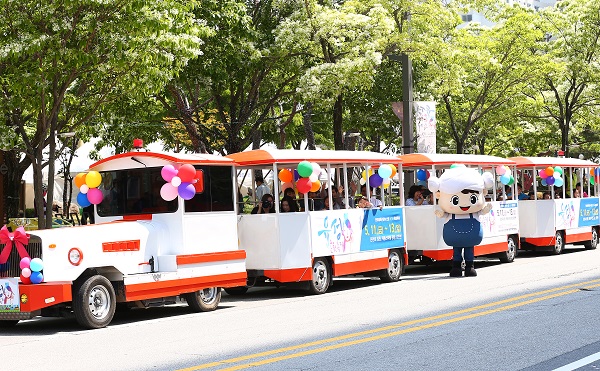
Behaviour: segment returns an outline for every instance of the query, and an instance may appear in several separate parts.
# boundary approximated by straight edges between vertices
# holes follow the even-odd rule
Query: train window
[[[144,168],[142,169],[134,169],[105,172],[101,172],[103,180],[99,188],[103,193],[104,199],[97,207],[98,215],[103,217],[118,216],[137,214],[146,214],[167,213],[176,212],[178,205],[177,199],[170,201],[165,201],[160,195],[160,189],[165,183],[161,175],[161,168]]]
[[[199,180],[203,186],[197,188],[198,193],[191,199],[185,201],[185,212],[192,212],[227,211],[234,211],[233,194],[232,166],[200,166],[196,166],[202,176]]]

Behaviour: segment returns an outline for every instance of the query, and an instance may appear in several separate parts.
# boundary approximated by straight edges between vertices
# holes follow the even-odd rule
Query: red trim
[[[474,251],[474,256],[479,256],[497,253],[504,252],[508,250],[508,242],[498,242],[500,243],[495,243],[483,245],[479,245],[475,246]],[[453,256],[453,249],[446,249],[442,250],[424,250],[422,255],[438,261],[443,261],[452,260]]]
[[[224,157],[218,160],[214,159],[207,159],[179,158],[166,154],[162,153],[150,152],[128,152],[114,155],[104,159],[102,159],[90,165],[89,169],[92,169],[104,163],[114,160],[122,158],[132,157],[136,157],[140,158],[145,157],[157,158],[176,163],[203,164],[227,164],[231,166],[232,162],[229,158]]]
[[[134,284],[126,285],[125,290],[126,300],[131,301],[170,296],[193,292],[203,289],[213,287],[235,287],[244,286],[248,283],[246,280],[247,276],[246,272],[233,273],[218,275],[171,280]]]
[[[592,233],[591,231],[589,232],[580,233],[574,234],[567,234],[565,237],[565,243],[569,243],[585,241],[591,241],[592,237]]]
[[[72,282],[50,282],[52,283],[28,284],[19,284],[19,291],[21,303],[21,312],[31,312],[65,302],[69,302],[72,301]],[[26,302],[23,302],[25,298],[24,295],[26,296]]]
[[[555,241],[555,236],[550,236],[552,237],[535,237],[525,238],[525,242],[535,246],[550,246],[554,245]]]
[[[129,241],[124,241],[106,242],[102,243],[102,248],[103,252],[111,252],[134,251],[140,251],[140,240],[127,240]]]
[[[278,282],[293,282],[308,281],[312,279],[312,271],[310,267],[304,268],[294,268],[290,269],[270,270],[264,270],[263,273],[265,277],[272,279]]]
[[[184,255],[180,255],[176,257],[176,261],[178,266],[182,265],[212,262],[222,261],[241,260],[246,259],[246,254],[245,250],[234,250],[236,251],[219,252],[202,254]]]
[[[335,258],[334,256],[333,272],[333,276],[340,276],[366,272],[383,269],[387,268],[389,264],[388,261],[388,257],[383,257],[366,260],[357,261],[353,262],[341,263],[335,263]]]
[[[152,214],[136,214],[134,215],[124,215],[122,221],[129,221],[148,220],[152,220]]]

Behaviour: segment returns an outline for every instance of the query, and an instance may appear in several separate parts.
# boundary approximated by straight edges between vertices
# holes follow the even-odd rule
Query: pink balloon
[[[177,175],[178,171],[173,165],[165,165],[161,170],[161,175],[163,179],[167,182],[171,181],[173,177]]]
[[[29,268],[23,268],[21,274],[23,277],[28,278],[30,277],[32,272],[31,271]]]
[[[20,269],[29,268],[31,260],[31,258],[27,257],[25,257],[21,259],[20,262],[19,267],[20,265]]]
[[[160,194],[162,198],[166,201],[171,201],[175,199],[178,195],[178,188],[174,187],[170,183],[166,183],[161,187]]]
[[[88,199],[90,203],[96,205],[102,202],[103,198],[103,192],[96,188],[90,188],[87,194]]]
[[[179,196],[185,200],[189,200],[189,199],[193,198],[196,192],[194,185],[190,183],[184,182],[178,187],[178,192]]]
[[[506,171],[506,167],[505,169],[504,165],[498,165],[496,168],[496,173],[499,175],[503,175]]]
[[[543,168],[542,170],[540,170],[539,174],[542,179],[544,179],[548,177],[548,176]]]

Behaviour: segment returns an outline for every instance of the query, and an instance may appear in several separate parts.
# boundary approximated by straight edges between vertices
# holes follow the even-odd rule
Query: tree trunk
[[[19,212],[19,205],[20,197],[25,197],[25,195],[19,196],[21,180],[25,171],[30,166],[30,161],[26,158],[20,162],[19,160],[20,154],[15,151],[4,152],[4,160],[8,168],[7,174],[5,176],[4,198],[6,214],[8,218],[17,217]]]
[[[335,150],[343,150],[344,147],[343,142],[343,95],[341,94],[337,96],[334,106],[333,117],[333,126],[334,142]]]
[[[312,122],[313,107],[312,102],[308,102],[305,107],[305,111],[303,115],[303,123],[305,132],[307,139],[307,149],[315,151],[316,147]]]

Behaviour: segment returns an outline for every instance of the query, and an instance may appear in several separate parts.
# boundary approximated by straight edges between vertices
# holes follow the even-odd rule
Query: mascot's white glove
[[[434,212],[437,217],[442,218],[444,216],[445,212],[443,210],[439,209],[435,209]]]
[[[493,205],[491,203],[487,203],[482,209],[480,212],[482,216],[486,214],[492,209]]]

